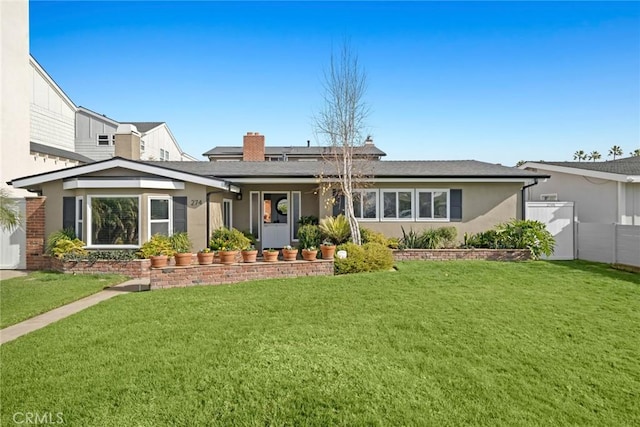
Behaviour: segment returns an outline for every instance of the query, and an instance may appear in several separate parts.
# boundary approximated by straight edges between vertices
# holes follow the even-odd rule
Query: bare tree
[[[364,146],[366,140],[365,129],[365,123],[370,111],[368,106],[364,101],[364,96],[367,88],[366,75],[358,60],[357,55],[353,53],[348,43],[344,42],[338,54],[332,53],[329,68],[324,72],[323,89],[324,107],[315,118],[315,124],[316,132],[322,142],[329,146],[329,153],[324,159],[334,165],[333,172],[336,182],[336,187],[344,198],[345,214],[350,227],[352,241],[356,244],[361,244],[360,228],[353,208],[354,189],[361,180],[363,172],[363,166],[366,161],[354,160],[354,153],[358,147]]]

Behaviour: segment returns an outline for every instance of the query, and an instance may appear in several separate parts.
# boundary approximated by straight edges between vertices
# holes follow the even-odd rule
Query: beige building
[[[322,217],[339,214],[344,207],[340,195],[326,190],[334,175],[333,164],[322,157],[300,161],[268,161],[264,155],[266,151],[264,135],[252,133],[244,136],[241,150],[252,152],[247,160],[196,162],[138,160],[140,133],[132,126],[121,126],[116,137],[115,155],[123,156],[71,169],[15,179],[13,186],[42,192],[46,198],[46,233],[65,227],[73,227],[90,248],[137,248],[157,232],[168,234],[187,230],[196,250],[205,247],[212,231],[221,226],[233,227],[253,234],[260,248],[296,245],[299,220],[306,216]],[[523,187],[549,175],[474,161],[385,161],[368,158],[355,162],[368,170],[354,201],[354,209],[362,225],[390,236],[401,236],[401,228],[418,230],[451,225],[457,227],[459,236],[486,230],[501,222],[521,217]],[[376,147],[367,147],[369,154]],[[104,218],[107,210],[112,217]],[[300,152],[306,147],[295,147]]]

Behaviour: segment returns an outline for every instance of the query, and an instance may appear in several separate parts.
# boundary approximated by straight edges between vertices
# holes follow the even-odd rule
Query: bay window
[[[95,246],[139,246],[139,241],[140,216],[139,203],[140,198],[136,196],[88,196],[87,226],[87,244]]]

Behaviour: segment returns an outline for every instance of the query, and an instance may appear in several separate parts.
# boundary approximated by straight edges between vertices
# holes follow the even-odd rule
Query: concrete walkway
[[[141,290],[149,290],[149,279],[133,279],[106,289],[97,293],[60,307],[0,330],[0,345],[13,340],[28,333],[46,326],[108,299],[112,298],[123,293],[135,292]]]

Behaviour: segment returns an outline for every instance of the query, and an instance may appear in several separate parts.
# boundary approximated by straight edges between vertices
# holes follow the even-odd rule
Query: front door
[[[262,200],[263,205],[262,240],[262,248],[281,248],[290,244],[291,240],[290,229],[290,213],[289,192],[264,192]]]

